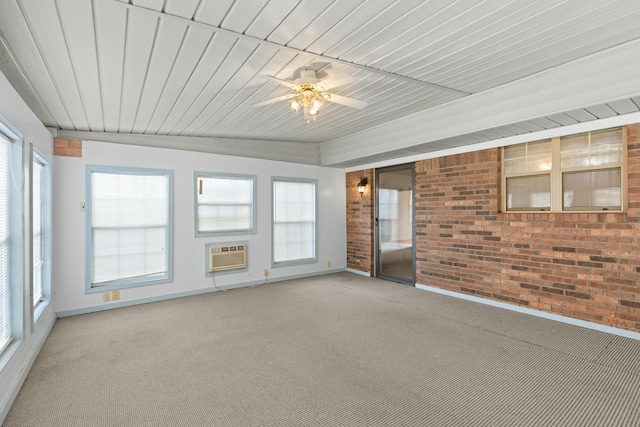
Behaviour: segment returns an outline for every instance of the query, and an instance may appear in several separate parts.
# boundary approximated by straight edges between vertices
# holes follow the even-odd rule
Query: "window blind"
[[[273,180],[273,257],[274,263],[299,260],[311,259],[315,258],[316,223],[315,182],[281,181]]]
[[[207,177],[202,175],[198,179],[197,203],[198,233],[233,232],[250,232],[253,228],[253,178]]]
[[[169,193],[169,175],[149,175],[112,172],[92,171],[91,228],[93,245],[92,258],[92,288],[124,281],[139,280],[151,280],[164,277],[168,273]]]
[[[44,260],[43,255],[43,195],[44,165],[34,159],[32,167],[32,240],[33,273],[32,284],[32,289],[33,305],[35,306],[42,300],[43,294],[42,273]]]
[[[10,266],[10,214],[9,209],[11,141],[0,135],[0,352],[2,352],[10,342],[12,338],[12,327],[11,323],[12,315],[11,295]]]

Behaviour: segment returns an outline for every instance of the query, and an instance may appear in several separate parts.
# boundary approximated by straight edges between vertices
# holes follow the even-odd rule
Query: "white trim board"
[[[581,327],[637,340],[640,340],[640,333],[595,323],[572,318],[564,316],[532,309],[491,300],[442,289],[416,283],[415,288],[452,297],[479,303],[516,312]]]
[[[549,129],[501,138],[495,139],[488,141],[420,154],[391,159],[387,160],[345,168],[345,173],[415,162],[429,159],[490,149],[522,143],[547,139],[597,130],[604,129],[632,124],[640,122],[640,112],[585,122]]]

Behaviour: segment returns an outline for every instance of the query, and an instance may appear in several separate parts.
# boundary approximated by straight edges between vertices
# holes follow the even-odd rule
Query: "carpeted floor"
[[[61,319],[56,324],[5,421],[5,426],[505,426],[640,425],[640,341],[562,324],[349,273],[338,274],[226,291]]]

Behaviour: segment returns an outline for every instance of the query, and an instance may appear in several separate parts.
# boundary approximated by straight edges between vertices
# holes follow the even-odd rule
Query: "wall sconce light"
[[[357,186],[357,189],[358,191],[361,195],[362,196],[366,190],[366,187],[368,183],[368,181],[367,177],[362,177],[359,182]]]

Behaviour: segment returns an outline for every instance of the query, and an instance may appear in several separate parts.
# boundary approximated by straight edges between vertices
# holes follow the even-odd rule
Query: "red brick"
[[[635,308],[635,302],[640,300],[640,176],[640,124],[627,126],[629,178],[628,182],[629,206],[627,213],[500,213],[500,149],[492,149],[420,161],[415,164],[416,180],[416,274],[418,283],[513,304],[527,304],[531,308],[640,332],[640,308]],[[348,222],[348,266],[373,273],[373,196],[365,194],[362,200],[355,189],[359,177],[367,176],[372,183],[373,170],[347,173],[347,216],[355,219]],[[360,257],[361,265],[353,265],[353,257]],[[556,284],[566,284],[566,290]]]

